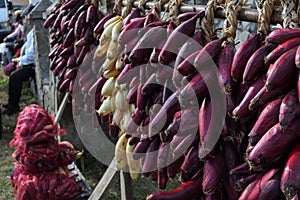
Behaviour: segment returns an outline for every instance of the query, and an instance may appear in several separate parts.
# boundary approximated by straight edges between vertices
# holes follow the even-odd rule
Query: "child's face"
[[[26,22],[25,23],[27,22],[29,25],[33,25],[33,21],[35,21],[31,18],[28,18],[26,15],[25,19],[26,20],[22,22]]]
[[[33,25],[34,20],[31,18],[29,19],[28,20],[30,25]]]

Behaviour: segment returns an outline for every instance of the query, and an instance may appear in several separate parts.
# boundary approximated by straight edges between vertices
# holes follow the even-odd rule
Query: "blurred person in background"
[[[16,11],[15,13],[15,17],[16,21],[17,22],[13,23],[10,21],[7,22],[11,25],[13,32],[7,36],[3,39],[3,43],[1,45],[2,60],[2,64],[3,66],[9,63],[12,59],[17,50],[21,48],[24,42],[25,37],[24,36],[24,30],[23,19],[20,11]]]
[[[26,37],[26,41],[24,55],[21,54],[16,65],[16,70],[11,73],[9,77],[9,95],[8,104],[4,105],[3,106],[4,109],[3,114],[11,115],[19,112],[20,108],[19,104],[21,95],[23,82],[28,81],[31,79],[35,79],[35,72],[34,55],[35,51],[34,50],[34,29],[31,29],[28,33]],[[30,13],[34,7],[32,6],[31,5],[31,9],[26,10],[26,9],[23,11],[21,15],[26,16],[24,17],[28,19],[30,25],[32,26],[34,21],[31,17],[30,19]]]

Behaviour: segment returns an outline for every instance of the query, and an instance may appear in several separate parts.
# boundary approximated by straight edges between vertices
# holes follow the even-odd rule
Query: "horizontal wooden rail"
[[[241,11],[238,16],[238,20],[242,21],[253,22],[257,22],[258,16],[258,12],[256,9],[244,8]],[[180,12],[182,13],[187,12],[198,11],[196,12],[204,11],[206,7],[206,5],[194,5],[182,3],[180,7]],[[271,22],[273,24],[275,24],[282,23],[283,19],[280,11],[274,11],[272,15]],[[225,19],[225,9],[219,6],[216,10],[215,17],[218,18]],[[155,3],[153,2],[147,2],[145,6],[147,10],[153,7]],[[133,3],[133,7],[137,7],[139,3],[138,1],[134,1]],[[164,4],[162,10],[166,10],[168,6],[168,4]],[[123,4],[125,7],[128,1],[123,1]]]

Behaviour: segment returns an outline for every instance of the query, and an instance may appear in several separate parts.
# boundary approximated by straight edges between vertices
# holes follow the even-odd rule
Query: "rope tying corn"
[[[122,0],[116,0],[113,8],[113,12],[119,15],[121,15],[122,7]]]
[[[138,4],[138,8],[142,10],[144,13],[145,11],[145,6],[147,2],[146,0],[139,0]]]
[[[300,13],[300,0],[298,0],[297,9],[297,17],[298,21],[297,21],[299,25]]]
[[[175,0],[171,1],[171,2],[169,6],[169,15],[171,19],[171,20],[176,21],[177,17],[180,13],[180,12],[179,8],[182,2],[182,0]]]
[[[154,10],[155,8],[157,12],[159,17],[161,18],[161,13],[163,5],[169,1],[167,0],[157,0],[153,1],[155,2],[154,6]]]
[[[238,14],[242,9],[242,4],[238,1],[231,1],[228,3],[226,3],[226,18],[224,22],[224,26],[223,28],[224,32],[224,36],[228,39],[226,40],[232,44],[234,44],[234,39],[235,41],[237,26],[238,22],[237,18]]]
[[[274,3],[273,0],[266,0],[260,1],[262,0],[256,0],[256,4],[258,12],[259,12],[258,19],[258,32],[264,34],[262,35],[266,35],[269,33],[270,29],[270,25],[272,13],[274,8],[273,3]]]
[[[282,15],[283,19],[283,27],[286,28],[298,28],[298,21],[299,23],[298,16],[296,10],[296,0],[281,0],[281,3],[283,7]]]
[[[98,15],[99,13],[99,8],[98,10],[99,6],[99,1],[97,0],[95,0],[93,1],[94,5],[97,9]]]
[[[123,10],[122,15],[124,19],[131,11],[132,9],[133,0],[127,0],[126,2],[126,6]]]
[[[207,42],[211,41],[211,37],[213,36],[213,31],[214,19],[216,7],[216,1],[214,0],[209,0],[207,4],[207,6],[205,10],[205,16],[202,18],[201,25],[202,28],[204,33],[205,33],[205,37]]]

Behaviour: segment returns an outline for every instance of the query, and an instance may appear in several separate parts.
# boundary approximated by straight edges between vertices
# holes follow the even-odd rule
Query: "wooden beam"
[[[116,170],[116,162],[115,158],[114,158],[108,167],[106,171],[99,182],[91,195],[88,200],[98,200],[102,197],[104,193],[108,188],[109,185],[113,179],[116,175],[117,174],[115,168]]]
[[[120,170],[120,177],[121,193],[121,200],[129,200],[133,199],[132,189],[131,180],[130,174],[127,172],[122,171],[124,170]]]
[[[258,13],[257,9],[245,8],[243,8],[241,12],[240,12],[238,16],[238,20],[242,21],[255,22],[256,24],[258,17]],[[206,6],[207,5],[194,5],[182,3],[179,9],[181,13],[187,12],[191,12],[195,11],[200,12],[205,10]],[[273,24],[283,23],[282,22],[283,20],[280,11],[274,11],[272,15],[271,22]],[[215,17],[218,18],[225,19],[226,15],[225,14],[225,9],[219,6],[216,10]],[[151,9],[155,4],[155,2],[147,2],[145,6],[147,10],[148,9]],[[162,10],[168,10],[168,4],[164,4],[162,7]],[[139,1],[134,1],[133,3],[133,7],[137,7],[139,3]],[[125,7],[128,1],[125,0],[122,2]]]
[[[68,102],[69,95],[68,91],[66,94],[65,92],[65,95],[60,105],[55,117],[55,121],[57,124],[60,120],[66,106]],[[62,141],[61,140],[61,138],[59,134],[57,137],[58,142]]]
[[[67,102],[69,95],[69,93],[65,93],[65,95],[60,105],[55,117],[55,121],[57,124],[60,120],[64,110],[66,106],[68,101]]]

